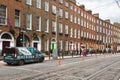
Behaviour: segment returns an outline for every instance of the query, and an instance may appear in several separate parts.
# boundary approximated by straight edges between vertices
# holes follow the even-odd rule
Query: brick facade
[[[0,6],[5,6],[6,8],[6,24],[4,24],[4,25],[0,23],[0,43],[1,47],[0,49],[3,50],[5,46],[16,46],[18,36],[21,31],[25,31],[24,34],[25,37],[24,46],[31,47],[35,47],[40,50],[43,51],[50,51],[53,47],[55,50],[56,44],[56,36],[57,38],[57,47],[64,51],[76,50],[80,50],[81,46],[83,46],[87,49],[91,49],[90,48],[94,49],[98,49],[102,50],[107,47],[106,46],[106,45],[111,47],[112,50],[114,41],[112,40],[116,40],[113,36],[114,31],[116,31],[116,28],[112,28],[114,27],[114,25],[107,21],[105,21],[99,18],[99,16],[93,15],[91,10],[85,10],[85,6],[83,5],[80,6],[76,5],[75,0],[63,0],[63,2],[58,2],[61,0],[41,0],[41,3],[40,8],[36,8],[36,0],[32,0],[32,5],[28,5],[25,0],[0,0]],[[15,10],[19,10],[20,12],[20,26],[18,27],[15,26]],[[27,29],[26,22],[27,24],[26,18],[26,14],[28,14],[28,13],[32,15],[31,26],[31,30]],[[36,20],[39,16],[41,21],[40,26],[41,24],[40,30],[37,30],[37,20]],[[62,10],[62,17],[58,16],[57,13],[61,8]],[[49,10],[47,11],[45,11],[45,2],[47,2]],[[7,34],[11,36],[11,38],[10,40],[2,35]],[[15,30],[15,34],[11,34],[10,31],[11,28]],[[48,25],[46,24],[46,20],[49,20]],[[53,7],[55,11],[56,9],[56,13],[53,13]],[[44,31],[46,30],[46,26],[48,26],[48,31]],[[52,25],[56,23],[57,27],[57,29],[54,25]],[[56,30],[52,32],[53,28],[58,30]],[[5,44],[6,41],[10,42],[7,44]],[[119,28],[117,29],[118,33],[119,33]],[[62,30],[61,31],[63,32],[60,32],[60,27]],[[62,27],[62,28],[60,26],[61,23]],[[119,40],[120,38],[116,39]],[[3,40],[2,38],[3,36]]]

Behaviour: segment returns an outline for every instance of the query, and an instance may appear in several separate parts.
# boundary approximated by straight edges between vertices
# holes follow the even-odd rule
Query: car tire
[[[7,62],[7,65],[11,65],[12,64]]]
[[[39,62],[43,62],[44,61],[44,57],[43,57],[39,59]]]
[[[24,60],[20,60],[19,63],[19,65],[24,65]]]

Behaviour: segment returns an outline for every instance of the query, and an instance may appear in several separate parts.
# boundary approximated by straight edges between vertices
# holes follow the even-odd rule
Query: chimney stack
[[[99,18],[99,13],[97,13],[92,15],[96,16],[95,17]]]
[[[79,6],[80,8],[85,9],[85,8],[84,4],[83,4]]]

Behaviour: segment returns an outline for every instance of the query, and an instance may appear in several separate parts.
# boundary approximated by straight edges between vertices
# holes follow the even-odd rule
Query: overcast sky
[[[91,9],[93,14],[95,13],[99,13],[100,18],[104,20],[106,19],[110,19],[112,23],[115,22],[119,22],[120,24],[120,4],[120,0],[116,0],[115,2],[115,0],[76,0],[77,4],[79,1],[79,4],[84,4],[86,9]],[[119,3],[119,8],[116,2],[117,1],[118,1]]]

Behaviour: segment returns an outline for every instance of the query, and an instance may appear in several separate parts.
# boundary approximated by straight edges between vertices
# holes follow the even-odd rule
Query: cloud
[[[108,0],[110,1],[102,0],[77,0],[80,4],[84,4],[86,9],[90,9],[94,12],[92,13],[99,13],[101,19],[106,20],[104,19],[109,19],[113,22],[120,22],[120,9],[114,0]]]

